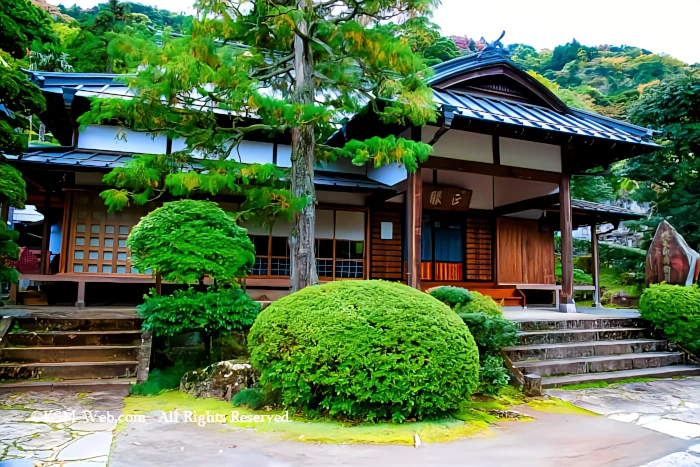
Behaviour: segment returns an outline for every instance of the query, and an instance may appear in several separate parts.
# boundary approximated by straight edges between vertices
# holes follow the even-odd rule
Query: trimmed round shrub
[[[463,305],[471,301],[472,301],[472,294],[467,289],[451,286],[441,286],[430,291],[429,294],[438,300],[453,308],[458,305]]]
[[[478,351],[473,338],[461,318],[447,306],[427,294],[401,284],[381,281],[338,281],[319,286],[309,287],[274,302],[258,316],[249,334],[252,365],[261,372],[260,384],[268,394],[279,393],[280,402],[288,408],[300,409],[309,416],[327,415],[356,420],[374,420],[389,419],[396,422],[441,415],[456,409],[477,387],[479,376]]]
[[[690,351],[696,354],[700,354],[700,289],[697,285],[685,286],[663,284],[652,285],[643,292],[639,302],[639,307],[642,318],[651,322],[656,329],[662,330],[666,338],[685,347]]]
[[[502,317],[502,312],[501,307],[490,297],[475,291],[471,291],[472,299],[470,302],[455,307],[455,311],[459,313],[483,313],[490,316]]]

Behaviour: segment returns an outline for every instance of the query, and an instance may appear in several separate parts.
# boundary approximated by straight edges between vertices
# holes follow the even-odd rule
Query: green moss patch
[[[630,378],[611,382],[600,381],[585,383],[563,386],[556,389],[567,390],[578,390],[596,388],[604,388],[612,386],[618,386],[623,384],[636,383],[642,383],[654,381],[658,380],[663,378]]]
[[[523,402],[522,396],[516,391],[509,388],[496,398],[483,398],[475,397],[473,401],[465,402],[460,409],[451,417],[417,422],[393,423],[386,422],[353,424],[321,419],[313,420],[294,414],[288,414],[289,421],[281,422],[272,422],[232,421],[233,410],[240,416],[284,417],[286,412],[278,410],[253,410],[243,407],[236,407],[229,403],[214,399],[198,399],[179,391],[167,391],[151,397],[129,397],[125,400],[124,415],[145,414],[160,410],[168,413],[176,410],[181,414],[186,411],[192,411],[196,414],[217,414],[226,415],[226,425],[248,428],[253,428],[259,432],[273,434],[281,439],[303,442],[337,444],[391,444],[414,445],[414,434],[418,434],[424,443],[442,443],[475,436],[490,436],[489,424],[514,419],[502,419],[488,411],[508,410],[515,404]],[[116,429],[123,430],[125,425],[121,425]]]
[[[599,416],[599,415],[570,403],[562,400],[550,397],[549,399],[539,399],[530,401],[525,405],[537,411],[556,414],[569,415],[582,415]]]

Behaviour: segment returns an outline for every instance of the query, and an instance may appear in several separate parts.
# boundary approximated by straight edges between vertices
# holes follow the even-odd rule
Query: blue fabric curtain
[[[461,263],[462,261],[464,244],[461,224],[457,223],[450,223],[442,221],[436,221],[434,231],[435,239],[435,261],[442,262],[450,262]]]

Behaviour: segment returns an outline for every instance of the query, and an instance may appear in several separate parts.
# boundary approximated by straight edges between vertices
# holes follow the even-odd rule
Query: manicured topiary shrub
[[[325,415],[358,420],[375,420],[388,419],[398,422],[444,414],[457,408],[472,392],[478,384],[479,365],[477,348],[467,326],[450,308],[426,294],[401,284],[379,281],[341,281],[307,288],[274,302],[259,315],[249,334],[251,362],[261,373],[260,387],[265,388],[266,394],[278,393],[282,404],[290,408],[299,409],[312,416]]]
[[[453,308],[458,305],[463,305],[471,301],[472,301],[472,294],[467,289],[450,286],[441,286],[443,287],[438,287],[430,291],[429,294],[438,300]]]
[[[253,410],[256,410],[264,406],[265,402],[265,397],[259,389],[255,388],[245,388],[236,394],[231,401],[234,406],[239,407],[247,407]]]
[[[690,287],[664,284],[652,285],[644,291],[640,299],[639,305],[641,316],[652,323],[655,328],[663,331],[667,339],[682,345],[695,354],[700,354],[700,289],[696,284]]]
[[[458,305],[455,307],[455,311],[459,313],[483,313],[492,316],[502,317],[502,311],[500,307],[492,298],[475,291],[471,292],[472,300],[464,304]]]

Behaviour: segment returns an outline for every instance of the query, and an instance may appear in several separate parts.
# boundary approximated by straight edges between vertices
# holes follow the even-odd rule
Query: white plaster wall
[[[146,133],[140,133],[117,126],[101,125],[90,125],[85,130],[80,133],[78,141],[78,148],[85,149],[105,150],[112,151],[120,151],[143,154],[164,154],[166,150],[167,140],[166,135],[159,135],[154,138],[150,135]]]
[[[386,185],[392,186],[407,179],[407,172],[405,168],[397,163],[385,165],[376,168],[368,165],[367,172],[367,177],[373,180]]]
[[[251,221],[245,221],[240,224],[243,228],[247,229],[247,230],[250,235],[269,235],[269,230],[261,226],[257,226]]]
[[[278,145],[277,152],[277,166],[286,168],[291,167],[291,161],[292,147],[288,145]]]
[[[493,163],[493,151],[492,136],[475,133],[456,130],[448,130],[434,146],[434,151],[430,157],[439,157],[462,160],[473,161],[488,163]],[[426,143],[430,142],[439,128],[427,126],[422,128],[422,140]]]
[[[336,216],[336,229],[335,233],[336,239],[358,241],[364,241],[365,233],[365,212],[337,211]]]
[[[334,231],[334,214],[332,210],[316,210],[315,233],[315,238],[319,238],[332,239]]]
[[[496,207],[520,201],[555,193],[558,193],[558,184],[536,181],[508,178],[494,177],[494,205]]]
[[[561,147],[556,145],[552,145],[500,137],[500,160],[502,165],[556,172],[562,172],[561,157]]]
[[[488,175],[474,174],[440,170],[438,173],[438,184],[449,185],[472,190],[472,197],[470,205],[470,209],[492,210],[494,206],[493,189],[493,177]]]
[[[362,193],[334,192],[328,191],[316,191],[317,202],[321,203],[355,205],[358,206],[364,206],[366,197],[366,194]]]

